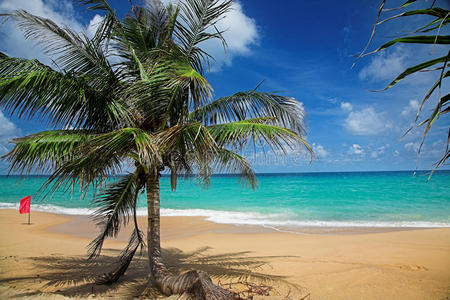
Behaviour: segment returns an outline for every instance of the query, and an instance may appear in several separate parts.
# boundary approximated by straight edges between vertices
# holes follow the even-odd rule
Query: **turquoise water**
[[[450,227],[450,171],[441,171],[436,173],[427,184],[424,174],[413,176],[413,172],[362,172],[340,173],[265,174],[258,175],[258,187],[255,191],[242,187],[235,176],[214,176],[211,181],[211,186],[206,190],[196,184],[194,180],[180,180],[176,192],[170,192],[169,178],[161,177],[161,197],[162,215],[206,216],[211,221],[222,223],[249,224],[275,227],[280,226],[399,226],[428,227],[441,226]],[[47,178],[34,176],[23,179],[0,176],[0,208],[15,208],[22,197],[32,194],[32,209],[36,210],[78,214],[89,214],[92,210],[89,198],[81,199],[75,187],[75,194],[59,192],[41,199],[33,196]],[[139,203],[139,214],[146,214],[145,198],[143,194]]]

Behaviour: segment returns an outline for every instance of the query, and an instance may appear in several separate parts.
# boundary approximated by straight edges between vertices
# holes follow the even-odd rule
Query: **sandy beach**
[[[162,243],[165,258],[172,271],[177,272],[193,269],[204,270],[221,282],[237,281],[242,274],[251,274],[251,280],[258,281],[264,279],[267,284],[275,287],[271,299],[281,299],[289,294],[290,299],[298,299],[309,294],[309,299],[447,299],[450,295],[450,228],[423,229],[383,232],[354,232],[346,234],[335,231],[331,234],[316,233],[300,234],[273,231],[269,229],[217,224],[205,221],[199,217],[162,217]],[[146,287],[147,262],[145,255],[136,257],[124,277],[117,283],[110,286],[94,285],[93,277],[109,269],[116,256],[126,244],[127,236],[126,230],[115,240],[108,241],[104,248],[104,256],[94,263],[86,262],[86,246],[96,234],[95,225],[85,216],[74,216],[35,212],[32,216],[32,225],[26,225],[26,217],[13,210],[0,210],[0,298],[33,299],[92,299],[122,299],[150,293]],[[140,218],[141,227],[145,228],[145,218]]]

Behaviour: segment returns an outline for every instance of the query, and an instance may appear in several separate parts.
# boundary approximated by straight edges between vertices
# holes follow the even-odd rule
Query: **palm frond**
[[[128,119],[126,107],[112,97],[104,97],[107,93],[112,94],[103,88],[99,89],[93,84],[94,80],[91,76],[75,73],[61,73],[37,61],[11,57],[2,57],[0,61],[0,106],[12,114],[17,113],[19,117],[32,117],[38,114],[41,118],[46,117],[49,123],[66,127],[71,126],[89,128],[100,128],[104,129],[116,127]]]
[[[139,247],[143,247],[143,244],[140,242],[143,241],[142,231],[133,231],[131,235],[128,243],[124,250],[120,253],[119,260],[117,267],[112,271],[108,273],[105,273],[96,280],[96,284],[111,284],[119,280],[120,276],[124,275],[130,264],[135,254]]]
[[[384,44],[375,50],[369,53],[364,54],[363,56],[371,55],[380,51],[388,48],[399,43],[416,44],[450,44],[450,36],[440,36],[430,35],[428,36],[415,36],[401,37],[390,41]]]
[[[113,34],[114,26],[115,25],[113,16],[110,14],[106,14],[102,19],[97,25],[97,28],[95,33],[92,39],[93,42],[99,46],[103,46],[104,48],[103,50],[106,55],[109,53],[109,48],[111,39],[113,38]]]
[[[173,151],[179,151],[184,155],[189,151],[195,149],[201,153],[213,152],[217,150],[217,146],[215,141],[208,128],[199,122],[189,123],[190,124],[177,125],[158,133],[156,137],[160,140],[161,150],[165,153],[169,153]]]
[[[380,6],[376,23],[374,26],[369,43],[358,57],[358,58],[384,50],[399,43],[416,44],[422,44],[445,45],[450,43],[450,36],[441,34],[442,29],[450,23],[450,10],[438,7],[434,7],[435,1],[432,2],[431,7],[422,9],[408,10],[378,22],[378,20],[382,11],[388,11],[405,8],[417,0],[409,0],[405,2],[398,8],[382,10],[386,0],[382,0]],[[443,79],[450,77],[450,72],[446,70],[450,56],[450,50],[447,55],[429,60],[408,68],[400,74],[383,89],[381,91],[389,89],[405,78],[418,72],[433,71],[440,71],[440,75],[438,79],[431,87],[425,95],[418,109],[414,123],[404,134],[403,136],[409,133],[411,129],[415,126],[422,112],[422,108],[437,88],[439,93],[437,102],[430,116],[416,126],[426,125],[420,144],[418,151],[418,160],[420,156],[421,149],[430,129],[439,116],[446,113],[449,109],[445,107],[447,100],[447,96],[441,96],[443,83]],[[373,37],[377,26],[395,19],[412,16],[421,17],[432,17],[417,29],[385,43],[372,52],[364,54]],[[431,174],[439,167],[443,165],[448,157],[448,146],[446,152],[436,164]],[[434,31],[434,35],[413,35],[417,33],[428,33]],[[434,67],[436,64],[440,66]]]
[[[446,148],[442,157],[434,164],[434,167],[430,174],[428,178],[429,181],[431,177],[436,170],[444,165],[446,161],[450,158],[450,129],[449,129],[447,138],[446,147]]]
[[[140,129],[134,128],[126,128],[99,135],[83,144],[83,147],[78,148],[80,155],[76,159],[66,162],[54,171],[48,180],[46,187],[51,186],[51,192],[71,183],[78,183],[81,189],[86,193],[91,185],[95,188],[102,185],[109,180],[109,178],[120,174],[123,167],[122,163],[124,159],[131,157],[139,162],[142,166],[157,166],[161,164],[161,158],[157,146],[156,141],[152,135]]]
[[[304,124],[305,113],[303,107],[296,99],[273,94],[269,93],[259,92],[255,90],[240,92],[230,96],[220,98],[204,106],[192,111],[189,115],[188,119],[192,120],[201,121],[208,125],[218,124],[227,122],[240,121],[253,118],[269,117],[274,119],[274,123],[290,129],[300,135],[303,135],[305,131]]]
[[[218,172],[227,171],[227,172],[240,175],[238,178],[239,182],[244,185],[249,184],[252,189],[256,189],[257,183],[257,178],[250,164],[246,158],[234,152],[227,149],[221,148],[212,160],[213,162],[213,169]]]
[[[444,19],[450,11],[449,10],[437,7],[433,8],[434,7],[431,8],[423,9],[406,11],[402,13],[396,15],[385,19],[377,23],[377,25],[380,25],[387,22],[398,18],[411,16],[424,15],[442,19]]]
[[[188,107],[192,107],[196,109],[202,105],[206,104],[211,98],[213,93],[213,89],[206,79],[200,74],[190,65],[188,61],[178,60],[176,68],[177,75],[174,79],[183,90],[187,91],[189,96],[188,99],[190,99],[192,103],[187,103]]]
[[[107,1],[101,0],[77,0],[77,1],[80,5],[85,6],[88,10],[93,11],[97,10],[108,13],[108,12],[112,11],[112,9],[109,5]]]
[[[130,13],[126,15],[121,23],[122,25],[124,36],[117,35],[117,49],[121,56],[127,61],[131,61],[129,46],[133,48],[137,57],[144,63],[148,60],[156,57],[163,53],[167,53],[168,49],[173,46],[172,35],[175,21],[177,18],[179,10],[172,5],[168,5],[167,8],[163,6],[152,6],[148,8],[133,6]]]
[[[43,174],[56,169],[66,162],[76,158],[80,155],[76,149],[94,137],[85,130],[57,130],[41,132],[12,140],[15,144],[14,148],[2,158],[6,159],[10,164],[10,172],[29,173],[32,171]]]
[[[158,64],[154,64],[151,68],[147,67],[147,80],[138,80],[131,83],[118,94],[121,101],[128,103],[131,109],[130,110],[133,119],[133,123],[143,128],[153,131],[161,127],[163,116],[167,111],[168,104],[170,101],[170,96],[172,92],[172,88],[170,85],[170,67]]]
[[[438,87],[441,85],[443,79],[449,77],[450,75],[450,71],[446,71],[445,74],[436,81],[426,94],[420,105],[418,110],[416,116],[415,122],[417,122],[419,118],[423,107],[426,102],[436,89]]]
[[[89,258],[94,258],[100,254],[105,239],[109,237],[116,237],[121,227],[127,225],[130,217],[134,217],[137,198],[142,187],[139,176],[142,170],[138,170],[125,176],[117,182],[112,184],[104,191],[102,195],[93,200],[93,204],[98,207],[94,214],[94,220],[98,221],[97,226],[101,227],[101,233],[89,244],[88,248]],[[136,227],[134,236],[130,241],[132,245],[138,244],[142,244],[143,240],[137,228]],[[128,246],[125,252],[128,253]]]
[[[181,8],[180,21],[176,25],[175,36],[181,43],[184,55],[192,62],[192,66],[203,75],[203,62],[208,60],[211,56],[199,47],[200,43],[213,39],[219,39],[226,45],[222,35],[223,31],[219,31],[215,26],[218,21],[225,16],[223,15],[230,10],[232,4],[232,0],[187,0],[179,3]]]
[[[417,1],[418,0],[407,0],[407,1],[403,3],[403,4],[398,7],[395,8],[383,9],[383,11],[391,11],[396,10],[407,7],[408,6]]]
[[[406,77],[429,67],[437,64],[446,62],[449,56],[450,55],[446,55],[446,56],[441,57],[430,60],[411,67],[410,67],[400,74],[391,82],[385,88],[380,91],[383,91],[389,89]]]
[[[85,74],[93,74],[109,78],[111,80],[115,80],[115,74],[103,52],[101,47],[98,47],[98,43],[92,43],[84,33],[79,34],[68,28],[62,28],[52,21],[48,19],[33,15],[23,10],[18,10],[9,15],[16,20],[20,29],[24,32],[25,38],[35,40],[38,45],[42,46],[44,52],[54,57],[56,63],[58,67],[67,71],[78,72]]]
[[[274,125],[266,124],[267,119],[262,119],[265,122],[261,122],[261,119],[250,119],[242,121],[230,123],[219,124],[208,126],[209,131],[218,145],[221,147],[232,147],[238,149],[242,149],[251,143],[256,144],[256,143],[265,144],[271,147],[272,149],[286,153],[286,147],[290,147],[291,149],[295,149],[299,146],[304,146],[312,156],[313,154],[312,148],[309,145],[303,138],[292,131],[288,129]]]

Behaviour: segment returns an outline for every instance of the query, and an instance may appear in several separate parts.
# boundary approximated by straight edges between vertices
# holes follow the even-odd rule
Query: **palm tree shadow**
[[[117,297],[119,299],[142,297],[157,297],[158,293],[148,275],[148,259],[144,251],[135,256],[126,273],[117,282],[110,285],[98,285],[94,283],[100,275],[112,271],[117,265],[117,257],[121,251],[113,249],[104,249],[104,255],[93,261],[87,260],[84,256],[66,257],[47,256],[30,258],[36,270],[46,270],[35,276],[23,277],[13,277],[2,279],[0,283],[24,283],[43,292],[61,294],[67,296],[87,296],[93,294]],[[271,256],[251,256],[251,252],[240,252],[209,255],[210,247],[204,247],[188,253],[176,248],[163,249],[163,256],[169,270],[175,274],[179,274],[194,269],[207,272],[214,279],[221,282],[238,281],[247,281],[272,285],[284,285],[290,290],[301,291],[301,288],[289,282],[285,276],[272,275],[262,272],[261,267],[268,266],[268,260],[277,257]]]
[[[212,247],[203,247],[190,252],[184,252],[176,248],[171,248],[163,250],[163,256],[167,266],[172,273],[179,274],[194,269],[203,271],[207,273],[211,276],[217,279],[253,279],[261,281],[285,281],[287,277],[267,274],[258,271],[264,266],[268,265],[268,259],[286,257],[288,256],[250,256],[252,252],[248,251],[230,253],[226,253],[211,255],[207,253]]]

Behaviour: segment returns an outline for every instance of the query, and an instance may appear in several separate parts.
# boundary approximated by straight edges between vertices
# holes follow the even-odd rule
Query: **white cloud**
[[[359,78],[363,80],[381,81],[388,80],[392,80],[396,76],[406,69],[406,59],[408,55],[406,53],[402,47],[398,47],[394,50],[389,52],[387,51],[383,51],[379,53],[374,55],[370,63],[359,72]]]
[[[218,40],[208,40],[201,45],[205,51],[214,57],[215,61],[211,61],[211,71],[214,72],[220,71],[225,66],[231,66],[233,58],[239,55],[247,55],[251,53],[251,46],[258,44],[259,40],[259,32],[255,20],[247,16],[244,12],[241,2],[234,0],[230,11],[225,14],[225,17],[218,21],[216,25],[217,29],[221,31],[224,30],[223,36],[227,43],[228,48],[224,50],[222,42]],[[176,0],[161,0],[164,4],[180,2]]]
[[[407,117],[414,113],[417,113],[419,107],[419,103],[417,100],[413,99],[411,100],[410,100],[407,106],[402,110],[401,115]]]
[[[338,98],[337,97],[334,97],[326,99],[328,102],[332,104],[336,104],[338,102]]]
[[[226,52],[223,48],[222,43],[218,40],[207,41],[203,45],[206,51],[214,57],[216,61],[211,61],[211,71],[219,71],[224,65],[231,65],[233,58],[239,55],[248,55],[251,51],[251,46],[257,44],[259,39],[259,35],[255,20],[245,15],[242,4],[238,1],[234,1],[231,10],[215,26],[220,30],[227,30],[223,35],[227,42],[228,46]],[[77,32],[85,31],[89,36],[93,36],[98,25],[102,18],[100,15],[95,15],[86,26],[79,21],[75,10],[71,1],[67,0],[4,0],[0,2],[0,13],[7,13],[19,9],[24,9],[32,14],[51,19],[60,26],[66,25],[69,28]],[[46,64],[50,65],[51,61],[33,41],[29,40],[25,40],[22,33],[12,21],[0,25],[0,36],[9,42],[0,46],[0,50],[6,52],[8,55],[27,58],[36,58]],[[178,1],[163,0],[165,3]]]
[[[99,15],[96,15],[87,28],[82,23],[78,21],[76,12],[71,1],[67,0],[50,0],[46,1],[40,0],[4,0],[0,2],[0,13],[9,13],[15,10],[23,9],[34,15],[50,19],[60,26],[66,26],[70,29],[77,32],[86,31],[88,32],[94,28],[95,20],[98,20]],[[41,48],[35,45],[34,40],[26,40],[23,36],[22,31],[18,28],[16,23],[11,20],[3,24],[0,24],[0,35],[2,39],[9,42],[0,45],[0,50],[6,52],[8,55],[30,59],[35,58],[48,65],[52,63],[50,58],[44,54]]]
[[[419,148],[420,144],[419,142],[409,142],[404,145],[404,148],[408,151],[410,151],[417,152]]]
[[[438,139],[432,142],[426,140],[421,150],[420,158],[424,159],[428,159],[434,162],[440,159],[444,154],[446,147],[446,141],[443,139]],[[405,150],[411,153],[417,154],[420,146],[420,141],[414,142],[409,142],[403,145]]]
[[[351,103],[347,102],[341,102],[341,109],[346,112],[349,112],[353,110],[353,107]]]
[[[5,155],[8,151],[9,141],[20,133],[18,128],[6,117],[4,115],[1,110],[0,112],[0,155]]]
[[[358,111],[351,111],[347,117],[344,122],[344,126],[351,134],[358,135],[378,135],[382,133],[393,126],[390,123],[385,121],[380,115],[380,114],[375,111],[373,107],[369,107]]]
[[[247,55],[251,53],[251,46],[257,44],[259,40],[259,34],[255,20],[246,16],[243,10],[242,4],[235,0],[232,5],[232,9],[226,14],[224,18],[218,21],[217,26],[218,30],[226,30],[223,36],[227,43],[228,47],[225,51],[223,48],[222,42],[218,40],[209,40],[202,45],[206,51],[214,57],[215,61],[212,62],[211,71],[220,71],[223,66],[231,66],[233,58],[239,55]]]
[[[365,151],[361,146],[357,144],[353,144],[353,145],[349,147],[348,154],[352,155],[365,156]]]
[[[318,159],[322,158],[326,158],[329,154],[329,152],[325,150],[325,149],[322,145],[314,143],[312,145],[313,150],[315,154]]]
[[[86,31],[88,36],[92,38],[97,30],[98,27],[102,21],[103,21],[104,17],[97,14],[90,20],[88,27],[87,25],[87,27]]]
[[[371,157],[373,158],[377,158],[383,154],[384,154],[386,150],[389,146],[388,143],[387,145],[381,146],[377,148],[371,152]]]

